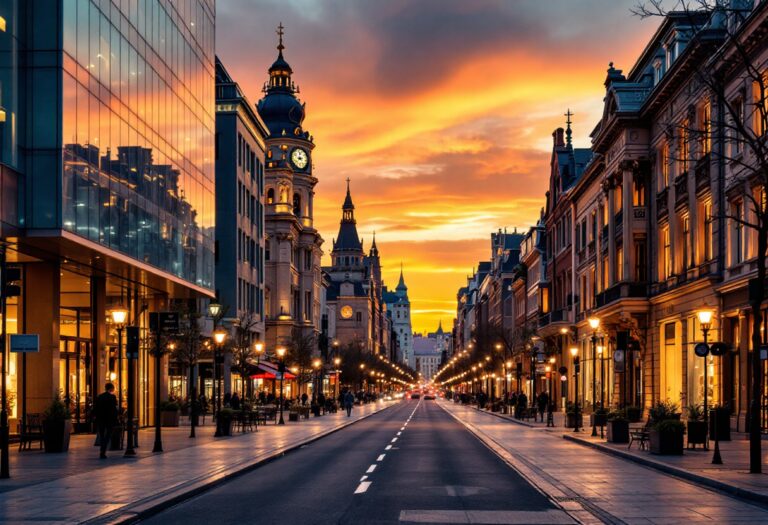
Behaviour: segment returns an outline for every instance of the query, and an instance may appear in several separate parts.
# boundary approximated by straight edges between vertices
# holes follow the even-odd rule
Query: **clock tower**
[[[321,328],[321,314],[320,310],[322,239],[313,224],[314,187],[318,182],[313,173],[312,154],[314,147],[313,137],[303,127],[305,104],[298,99],[299,89],[292,80],[293,70],[284,57],[284,26],[278,26],[278,56],[269,69],[269,78],[263,87],[264,96],[257,104],[258,113],[268,128],[267,147],[264,178],[265,226],[265,289],[266,343],[271,348],[281,345],[290,345],[297,337],[312,338],[315,345]]]

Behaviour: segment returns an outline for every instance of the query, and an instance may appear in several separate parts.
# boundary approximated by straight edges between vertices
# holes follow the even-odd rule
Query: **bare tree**
[[[179,363],[188,374],[188,400],[190,415],[190,437],[195,437],[195,428],[197,424],[198,411],[197,380],[197,366],[203,350],[203,339],[200,326],[201,314],[195,310],[193,302],[182,301],[174,304],[175,310],[180,313],[181,320],[180,333],[176,339],[176,343],[171,353],[171,359]]]
[[[313,333],[306,333],[300,328],[294,328],[288,344],[288,356],[291,369],[295,370],[296,379],[300,389],[312,380],[313,374],[312,362],[314,357],[316,357],[317,339]]]
[[[246,396],[246,384],[252,359],[255,355],[255,349],[253,345],[253,332],[258,323],[258,319],[253,314],[247,313],[243,313],[237,320],[234,327],[234,337],[231,345],[232,361],[233,366],[237,371],[241,379],[241,398],[243,402],[243,407]]]
[[[756,274],[749,287],[749,301],[754,321],[751,336],[751,397],[749,410],[750,434],[750,473],[761,473],[761,437],[760,404],[763,394],[763,373],[759,349],[761,345],[761,307],[766,298],[766,256],[768,252],[768,205],[765,198],[768,188],[768,143],[766,139],[768,127],[768,64],[763,56],[766,46],[762,31],[752,31],[754,22],[765,17],[768,5],[764,2],[752,7],[752,2],[741,0],[679,0],[670,2],[648,0],[639,2],[632,13],[644,18],[651,17],[684,16],[688,18],[692,33],[688,48],[695,46],[706,49],[705,57],[692,68],[692,80],[712,97],[712,116],[696,125],[677,125],[678,138],[687,141],[689,132],[696,140],[712,143],[711,158],[731,168],[725,175],[725,189],[735,188],[750,207],[750,211],[726,209],[716,215],[756,233]],[[741,96],[729,97],[728,87],[736,83],[751,87]]]

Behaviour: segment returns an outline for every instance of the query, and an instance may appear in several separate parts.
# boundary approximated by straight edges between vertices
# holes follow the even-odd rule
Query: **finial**
[[[571,123],[572,125],[571,117],[575,115],[568,109],[565,115],[567,118],[566,122],[567,126],[566,131],[566,142],[567,146],[571,146],[572,142],[571,138],[572,136]]]
[[[281,55],[284,48],[283,42],[284,28],[281,21],[276,32],[278,34],[279,38],[279,44],[277,48]]]
[[[350,183],[351,179],[349,177],[346,179],[347,187],[347,193],[351,192],[350,191]]]

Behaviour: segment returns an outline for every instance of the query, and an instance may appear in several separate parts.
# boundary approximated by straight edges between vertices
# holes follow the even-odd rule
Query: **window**
[[[693,266],[693,253],[691,240],[692,238],[690,227],[690,218],[688,213],[681,218],[682,248],[682,266],[681,270],[684,271]]]
[[[688,171],[689,147],[689,120],[684,120],[680,126],[679,147],[678,145],[680,167],[680,171],[678,175],[681,175]]]
[[[266,239],[265,244],[265,261],[270,261],[271,259],[271,241]]]
[[[659,266],[662,279],[667,279],[672,276],[671,259],[671,253],[670,236],[669,225],[667,224],[662,227],[660,232],[662,249],[661,256],[660,266]]]
[[[606,290],[609,285],[609,263],[607,255],[603,257],[601,267],[601,290]]]
[[[737,128],[737,124],[744,124],[744,99],[742,95],[730,102],[732,115],[731,122],[729,126],[728,135],[730,146],[730,152],[733,157],[741,154],[743,147],[741,136]]]
[[[713,229],[712,206],[711,201],[706,201],[703,206],[703,258],[705,262],[713,260],[713,246],[712,241]]]
[[[768,129],[768,124],[766,121],[766,117],[768,114],[768,78],[764,75],[762,90],[759,82],[754,82],[753,86],[754,106],[754,121],[753,125],[756,135],[761,136],[765,134]]]
[[[660,190],[666,189],[669,185],[669,145],[665,142],[662,146],[659,153],[659,166],[660,164],[659,176]]]
[[[293,213],[296,217],[301,216],[301,196],[297,193],[295,193],[293,197]]]
[[[304,319],[307,321],[311,321],[312,317],[312,295],[311,291],[305,291],[305,300]]]
[[[273,188],[269,188],[267,192],[267,204],[274,204],[275,192]]]
[[[710,153],[711,149],[711,107],[709,102],[706,102],[703,106],[700,113],[701,123],[701,132],[700,153],[702,157]]]
[[[643,181],[636,177],[633,182],[633,206],[638,207],[645,207],[645,189]]]
[[[744,246],[743,231],[743,224],[737,220],[732,220],[734,237],[733,244],[733,264],[740,264],[743,260],[743,250]],[[742,215],[743,205],[740,200],[732,205],[732,215],[734,218],[741,219]]]
[[[618,214],[622,211],[623,203],[623,187],[621,182],[615,186],[614,191],[614,214]]]
[[[635,241],[635,269],[634,273],[635,281],[640,282],[646,281],[647,277],[647,266],[646,262],[647,254],[647,247],[645,239],[639,239]]]
[[[624,277],[623,273],[624,261],[624,253],[623,246],[616,247],[616,282],[621,282]]]
[[[360,312],[356,312],[356,319],[357,323],[361,323],[362,321],[362,313]]]

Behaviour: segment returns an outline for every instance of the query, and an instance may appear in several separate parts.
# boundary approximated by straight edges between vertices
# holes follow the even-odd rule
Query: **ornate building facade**
[[[283,31],[280,25],[279,33],[278,57],[269,69],[269,80],[264,87],[265,96],[258,103],[258,112],[268,129],[265,176],[265,287],[266,343],[269,348],[288,343],[299,334],[304,337],[319,336],[321,323],[321,260],[323,239],[313,225],[313,208],[314,188],[318,181],[314,175],[312,162],[313,138],[302,126],[305,115],[305,106],[297,97],[298,90],[292,79],[293,70],[283,57]]]
[[[384,287],[383,297],[395,336],[397,340],[398,355],[391,356],[391,359],[406,364],[412,368],[415,367],[413,348],[413,335],[411,319],[411,308],[408,293],[408,289],[405,283],[402,266],[399,281],[394,292],[388,290]]]
[[[331,266],[324,268],[329,280],[326,298],[329,318],[329,336],[339,345],[360,344],[368,352],[388,356],[390,347],[390,323],[382,297],[383,287],[379,251],[374,238],[367,256],[358,234],[354,212],[355,208],[352,200],[348,179],[346,196],[342,208],[342,217],[337,238],[333,240],[333,247],[331,253]]]

